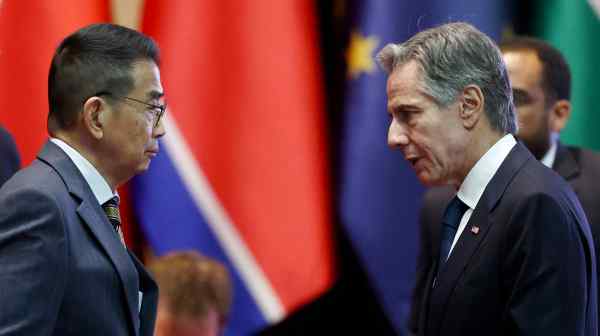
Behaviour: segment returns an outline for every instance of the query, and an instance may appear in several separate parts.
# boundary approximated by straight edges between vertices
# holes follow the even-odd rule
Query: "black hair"
[[[102,92],[110,92],[115,95],[126,96],[133,88],[134,80],[131,76],[131,71],[135,62],[147,60],[159,65],[159,49],[155,42],[149,37],[135,30],[113,24],[101,23],[87,26],[69,35],[60,43],[53,56],[48,79],[48,96],[49,102],[48,129],[50,133],[57,129],[65,129],[72,126],[86,99]]]
[[[548,43],[542,40],[530,37],[514,37],[500,44],[500,47],[503,52],[508,51],[533,51],[538,57],[542,65],[541,84],[543,90],[546,97],[546,104],[551,104],[558,100],[570,100],[571,92],[571,75],[568,63],[563,56],[560,51]]]

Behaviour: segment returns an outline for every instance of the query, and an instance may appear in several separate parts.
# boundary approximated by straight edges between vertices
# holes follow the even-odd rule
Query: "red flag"
[[[4,125],[14,137],[21,155],[23,165],[29,165],[47,138],[46,125],[48,110],[47,78],[53,52],[64,37],[89,23],[108,21],[109,17],[108,1],[100,0],[37,0],[33,1],[11,0],[3,0],[0,6],[0,124]]]
[[[154,37],[161,47],[161,73],[169,104],[169,115],[190,151],[193,160],[201,169],[225,212],[275,291],[285,311],[298,307],[330,286],[333,279],[331,216],[323,91],[316,30],[317,25],[312,1],[299,0],[281,1],[262,1],[240,0],[174,2],[165,0],[148,0],[143,31]],[[143,227],[151,236],[155,225],[170,225],[149,219]],[[154,247],[159,251],[177,245],[157,240]],[[187,185],[188,189],[196,190],[200,187]],[[168,127],[165,142],[170,135]],[[168,152],[172,158],[178,155]]]

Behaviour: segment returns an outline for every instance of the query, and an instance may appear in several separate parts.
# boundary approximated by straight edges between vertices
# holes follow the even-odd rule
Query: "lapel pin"
[[[476,235],[479,233],[480,229],[478,226],[472,226],[470,229],[471,232]]]

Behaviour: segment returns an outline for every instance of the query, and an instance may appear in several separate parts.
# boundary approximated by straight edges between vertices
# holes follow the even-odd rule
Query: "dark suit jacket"
[[[12,137],[4,128],[0,127],[0,188],[20,167],[20,160],[18,152],[14,141]]]
[[[600,257],[600,178],[600,154],[592,151],[572,146],[565,146],[559,143],[553,169],[569,183],[577,195],[586,215],[592,231],[596,248],[596,256]]]
[[[64,152],[53,143],[48,142],[31,165],[20,171],[0,189],[0,335],[104,335],[131,335],[152,336],[154,327],[158,291],[155,283],[138,260],[124,248],[91,190],[76,167]],[[144,293],[142,305],[139,312],[139,289]]]
[[[408,328],[420,335],[596,335],[597,317],[596,260],[588,224],[575,195],[563,180],[536,160],[523,145],[517,144],[487,187],[446,264],[440,269],[435,288],[431,288],[437,269],[442,216],[446,205],[455,192],[448,188],[434,188],[427,192],[421,215],[421,245],[417,265],[417,283],[415,288]],[[564,155],[561,145],[556,161],[558,166]],[[477,235],[470,230],[477,226]]]

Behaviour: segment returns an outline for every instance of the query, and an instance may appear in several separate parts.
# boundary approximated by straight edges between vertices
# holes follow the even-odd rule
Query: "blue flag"
[[[399,43],[405,41],[417,32],[440,24],[457,21],[467,21],[497,40],[507,17],[504,3],[499,1],[464,0],[458,1],[436,0],[406,1],[396,0],[383,1],[356,1],[350,44],[347,52],[348,66],[348,78],[342,143],[339,209],[343,224],[384,310],[398,332],[404,330],[414,280],[418,238],[417,217],[424,188],[419,183],[412,169],[399,151],[393,151],[387,147],[387,130],[389,122],[386,112],[386,74],[376,66],[374,55],[388,43]]]

